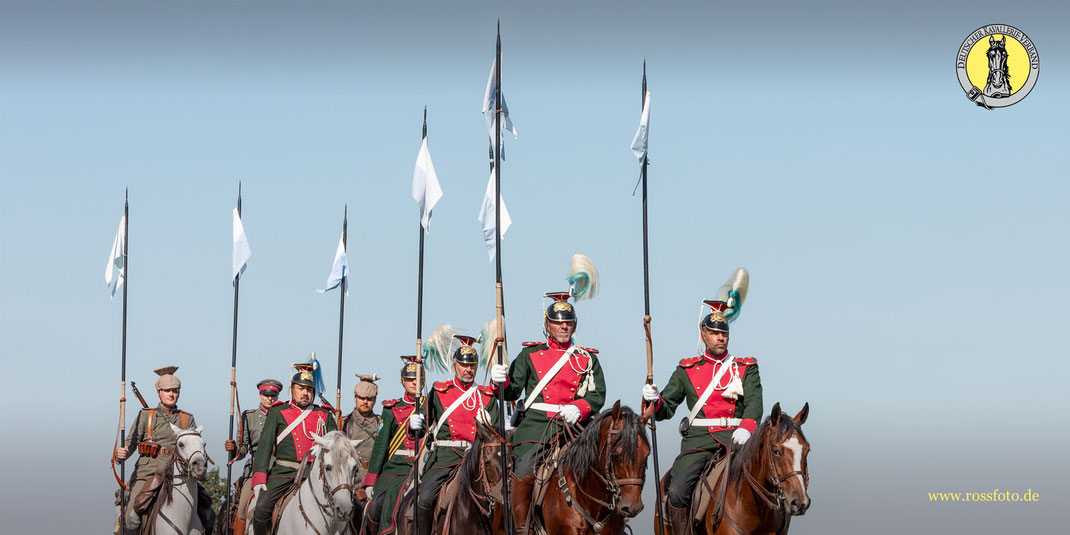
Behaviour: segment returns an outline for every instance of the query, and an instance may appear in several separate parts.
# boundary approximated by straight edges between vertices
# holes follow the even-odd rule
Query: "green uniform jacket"
[[[736,400],[725,399],[716,390],[706,402],[707,411],[700,411],[696,418],[715,417],[739,418],[743,420],[739,426],[754,432],[763,414],[762,389],[757,362],[750,358],[734,358],[737,365],[745,368],[742,375],[743,395]],[[714,364],[708,357],[696,357],[682,360],[673,373],[661,394],[655,414],[656,420],[665,420],[672,417],[677,407],[685,400],[688,414],[700,396],[692,377],[696,378],[700,388],[706,388],[713,376]],[[673,466],[674,473],[705,456],[688,455],[689,453],[712,452],[730,443],[731,435],[738,426],[708,428],[704,426],[692,426],[683,437],[681,444],[681,452]],[[726,376],[721,383],[729,381]]]
[[[136,451],[138,443],[142,441],[150,441],[159,443],[162,449],[158,456],[154,457],[139,455],[135,466],[133,478],[145,480],[156,474],[163,474],[170,457],[171,453],[177,442],[177,436],[169,425],[173,424],[184,429],[196,429],[196,423],[192,414],[176,409],[168,410],[161,404],[152,409],[144,408],[138,414],[130,429],[125,446],[130,455]],[[150,412],[152,415],[150,424]]]
[[[259,443],[263,427],[266,420],[267,412],[263,407],[245,411],[241,415],[241,433],[235,459],[242,459],[246,454],[250,454],[254,456]],[[253,465],[252,458],[245,463],[241,478],[247,478],[251,477]]]
[[[449,415],[450,422],[443,423],[433,440],[464,440],[470,443],[474,441],[476,410],[467,411],[462,404]],[[458,390],[451,382],[435,383],[435,389],[431,393],[428,419],[431,423],[429,429],[433,430],[441,416],[452,402],[459,397]],[[435,446],[430,455],[426,465],[428,470],[441,468],[450,469],[460,463],[467,449],[461,447]],[[473,402],[478,401],[478,406],[486,410],[492,424],[496,429],[500,420],[500,414],[495,396],[495,390],[490,387],[473,385],[472,388],[481,389],[468,399]],[[448,400],[447,405],[443,405],[443,395]]]
[[[268,411],[253,461],[252,486],[265,483],[269,491],[292,482],[296,474],[296,468],[271,461],[287,461],[291,463],[299,463],[316,443],[307,435],[314,433],[324,434],[338,429],[331,410],[313,404],[311,414],[276,446],[276,439],[303,410],[289,402],[278,402]]]
[[[358,440],[362,441],[356,448],[359,457],[365,468],[370,467],[370,460],[376,439],[382,425],[382,417],[373,413],[371,417],[366,417],[355,410],[352,413],[342,418],[342,431],[352,440]]]
[[[367,476],[362,486],[373,486],[373,499],[384,499],[379,521],[380,529],[385,532],[391,530],[393,525],[392,518],[402,488],[412,469],[414,458],[402,455],[390,455],[389,448],[391,440],[400,431],[405,437],[398,449],[415,451],[416,437],[408,430],[406,420],[414,410],[414,401],[407,393],[403,398],[383,401],[382,426],[376,439],[371,455]]]
[[[606,387],[603,372],[596,355],[598,351],[587,349],[591,356],[588,366],[587,358],[576,354],[570,359],[574,365],[565,364],[550,383],[535,398],[532,403],[572,404],[580,408],[580,421],[586,421],[593,414],[597,414],[605,403]],[[505,399],[511,401],[525,399],[540,381],[540,374],[546,374],[566,350],[554,340],[541,343],[527,343],[510,365],[509,376],[504,392]],[[560,418],[555,419],[552,423],[547,411],[528,408],[514,435],[514,453],[518,459],[538,443],[548,442],[562,427]],[[584,384],[589,382],[588,377],[593,378],[593,388],[588,388],[582,395],[578,395]]]

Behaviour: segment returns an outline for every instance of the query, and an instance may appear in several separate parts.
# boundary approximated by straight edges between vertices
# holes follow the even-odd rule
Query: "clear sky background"
[[[564,289],[571,254],[586,252],[601,269],[601,295],[579,305],[579,342],[600,349],[610,397],[637,407],[645,373],[640,198],[632,195],[639,164],[628,149],[639,120],[641,66],[645,57],[653,101],[650,134],[650,270],[656,381],[664,385],[678,360],[695,354],[699,305],[740,265],[751,271],[751,292],[731,336],[730,351],[760,361],[767,413],[776,401],[793,414],[808,402],[812,509],[792,523],[792,533],[1033,533],[1057,526],[1068,499],[1066,388],[1068,256],[1068,9],[1062,2],[315,2],[5,1],[0,9],[0,344],[4,430],[0,437],[0,522],[5,531],[84,532],[110,530],[114,482],[107,464],[118,422],[121,299],[108,300],[101,273],[130,187],[129,376],[155,404],[153,368],[175,363],[184,386],[179,406],[195,414],[217,462],[225,459],[232,306],[230,212],[242,180],[244,223],[253,253],[241,287],[237,378],[244,408],[255,405],[255,382],[268,376],[286,381],[291,365],[315,350],[324,363],[333,400],[338,331],[338,292],[320,296],[348,203],[353,293],[347,301],[343,371],[346,412],[356,371],[383,374],[381,400],[399,395],[397,355],[414,351],[418,214],[409,192],[426,103],[430,149],[445,195],[436,208],[426,247],[425,334],[446,321],[474,333],[494,314],[494,276],[476,219],[487,180],[487,136],[480,107],[494,49],[495,21],[502,20],[504,90],[520,139],[508,138],[502,190],[514,222],[502,245],[508,333],[514,354],[522,341],[541,339],[541,292]],[[1030,35],[1040,55],[1040,81],[1024,102],[987,112],[968,102],[954,75],[955,55],[965,36],[993,22],[1014,25]],[[1038,503],[929,503],[927,492],[989,492],[1038,491]],[[678,413],[659,427],[663,471],[679,450]],[[634,532],[650,532],[653,486]]]

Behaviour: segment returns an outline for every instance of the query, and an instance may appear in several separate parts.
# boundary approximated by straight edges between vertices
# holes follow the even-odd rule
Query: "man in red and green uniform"
[[[477,419],[487,425],[496,426],[499,418],[498,406],[495,402],[496,387],[474,385],[480,355],[472,346],[475,341],[473,337],[457,335],[462,344],[453,354],[455,376],[452,380],[435,383],[429,400],[428,417],[432,425],[432,449],[427,462],[428,467],[421,477],[417,509],[417,535],[429,535],[432,530],[434,508],[442,486],[461,462],[465,453],[471,446],[476,436]]]
[[[401,383],[406,391],[402,398],[383,401],[382,427],[375,440],[363,489],[370,500],[364,512],[364,519],[361,533],[367,535],[392,532],[395,528],[394,518],[403,485],[411,473],[415,457],[419,429],[423,427],[423,415],[415,413],[417,397],[420,388],[417,377],[422,378],[422,366],[414,356],[401,357],[405,363],[401,370]]]
[[[671,469],[668,493],[668,515],[674,533],[689,533],[689,506],[693,490],[707,463],[714,456],[721,459],[732,442],[742,446],[756,429],[763,413],[761,384],[756,360],[748,357],[733,357],[728,353],[729,325],[723,311],[727,305],[718,301],[706,301],[714,310],[699,323],[701,339],[706,348],[703,355],[681,360],[663,391],[659,394],[656,385],[644,385],[642,393],[645,402],[656,404],[655,420],[664,420],[672,417],[677,407],[684,401],[692,412],[681,426],[682,439],[681,450]],[[701,399],[700,410],[695,410]]]
[[[314,437],[338,429],[330,410],[312,403],[315,395],[314,365],[302,363],[293,365],[298,371],[292,378],[290,387],[291,401],[275,403],[269,410],[265,419],[259,444],[254,455],[251,483],[257,501],[252,523],[255,535],[268,535],[271,530],[272,513],[275,505],[292,483],[301,462],[316,444]]]
[[[506,370],[504,365],[492,365],[491,376],[493,383],[504,385],[504,398],[511,401],[521,399],[522,393],[526,396],[516,409],[523,411],[522,418],[515,430],[513,440],[516,459],[512,497],[514,516],[519,533],[525,533],[535,466],[540,462],[544,451],[566,424],[570,425],[586,421],[601,409],[605,401],[606,385],[596,350],[575,345],[573,339],[577,326],[577,313],[569,301],[569,291],[544,294],[554,300],[544,313],[544,328],[548,337],[545,342],[525,343],[523,349]]]

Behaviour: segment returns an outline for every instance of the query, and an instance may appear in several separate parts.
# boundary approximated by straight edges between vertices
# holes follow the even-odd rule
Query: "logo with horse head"
[[[957,77],[968,98],[979,106],[989,109],[1007,107],[1024,99],[1035,85],[1039,72],[1039,59],[1036,48],[1030,38],[1012,25],[996,24],[982,27],[970,33],[960,47],[956,60]]]

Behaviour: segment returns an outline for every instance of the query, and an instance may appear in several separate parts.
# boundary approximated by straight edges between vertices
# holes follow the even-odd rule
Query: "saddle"
[[[135,499],[134,504],[135,511],[141,515],[142,521],[140,531],[141,535],[154,535],[156,520],[159,515],[162,503],[158,498],[160,490],[165,480],[165,476],[157,474],[148,481],[143,489]],[[204,535],[212,535],[215,525],[216,515],[211,506],[213,500],[203,485],[198,482],[197,487],[197,514],[201,522]]]
[[[711,457],[703,471],[701,476],[692,493],[691,508],[691,517],[694,522],[702,522],[710,505],[718,499],[719,482],[722,475],[727,476],[724,472],[727,457],[720,452]]]
[[[433,517],[438,524],[443,526],[442,533],[450,533],[449,528],[452,516],[453,506],[456,501],[460,469],[458,464],[452,471],[449,477],[440,490]]]
[[[276,502],[272,514],[271,533],[277,533],[278,524],[282,514],[288,504],[298,493],[303,483],[310,473],[311,467],[308,460],[312,457],[306,456],[299,465],[293,481],[291,485],[284,495]]]

